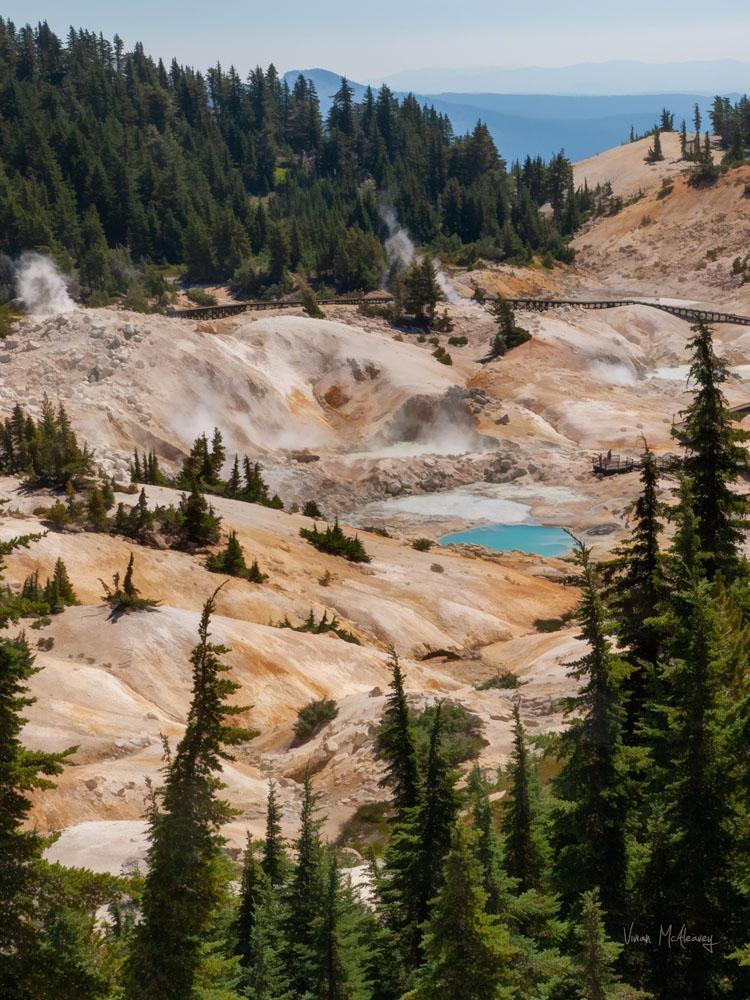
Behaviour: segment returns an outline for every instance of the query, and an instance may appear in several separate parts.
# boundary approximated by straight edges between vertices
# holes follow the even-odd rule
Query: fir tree
[[[30,794],[41,789],[54,787],[49,779],[60,773],[67,757],[74,752],[75,747],[58,754],[28,750],[20,739],[25,720],[21,713],[35,701],[28,693],[28,682],[37,671],[26,640],[22,637],[0,639],[0,857],[0,952],[3,957],[0,963],[0,994],[10,1000],[23,1000],[33,994],[27,991],[28,966],[35,963],[41,931],[36,906],[39,899],[38,869],[47,840],[26,825],[31,806]]]
[[[616,1000],[624,995],[620,988],[620,981],[613,968],[623,947],[608,939],[605,928],[605,921],[598,890],[594,889],[583,894],[580,907],[581,915],[576,934],[579,944],[579,951],[576,957],[576,965],[585,988],[586,1000]]]
[[[227,704],[227,700],[240,686],[223,675],[228,671],[220,658],[229,650],[210,641],[210,620],[216,606],[212,597],[205,603],[199,626],[199,641],[192,654],[193,681],[192,698],[185,733],[171,759],[165,764],[165,787],[150,809],[148,867],[141,906],[143,917],[136,930],[129,960],[127,983],[127,996],[141,1000],[181,1000],[192,995],[201,959],[200,944],[225,893],[220,864],[222,847],[220,828],[235,812],[219,795],[224,785],[218,776],[223,762],[233,760],[229,748],[251,738],[250,732],[237,724],[236,719],[245,709]]]
[[[108,530],[108,521],[106,509],[100,489],[95,486],[89,493],[87,504],[87,521],[92,531],[102,532]]]
[[[689,934],[722,936],[724,948],[655,949],[650,952],[651,974],[648,985],[666,1000],[692,995],[712,999],[732,996],[725,957],[732,944],[741,945],[744,932],[737,920],[743,910],[737,886],[731,874],[739,803],[735,771],[727,767],[729,728],[725,686],[728,655],[726,621],[717,609],[710,584],[685,568],[672,622],[673,648],[661,676],[661,703],[652,710],[657,721],[650,733],[653,759],[658,768],[650,784],[650,856],[641,876],[639,890],[649,916],[677,936],[683,922]]]
[[[183,494],[179,506],[180,519],[177,540],[179,546],[186,548],[200,547],[212,544],[218,541],[219,534],[220,518],[215,513],[213,507],[208,504],[203,494],[199,492],[198,488],[194,485],[188,497]]]
[[[662,507],[657,497],[658,471],[653,454],[647,449],[641,459],[641,492],[633,507],[633,522],[629,539],[614,551],[614,560],[603,569],[609,582],[608,599],[617,621],[618,635],[632,668],[625,684],[627,718],[626,730],[629,741],[634,742],[638,723],[641,719],[649,681],[653,676],[659,656],[660,640],[658,627],[654,620],[665,594],[665,582],[659,548],[659,536],[663,530],[661,519]]]
[[[519,705],[517,700],[513,707],[514,730],[513,749],[507,771],[510,783],[503,807],[504,851],[506,871],[517,882],[519,892],[541,889],[548,859],[543,836],[540,828],[532,768],[526,743],[526,736],[520,717]]]
[[[323,852],[320,836],[321,819],[316,818],[317,800],[309,776],[305,776],[303,788],[303,799],[299,833],[295,846],[296,859],[286,894],[287,913],[285,930],[289,952],[286,960],[294,996],[314,995],[320,980],[320,956],[318,948],[317,927],[322,911],[324,886],[323,873]]]
[[[431,907],[431,913],[425,929],[424,952],[425,963],[418,973],[416,988],[405,996],[404,1000],[498,1000],[516,995],[514,986],[517,951],[511,943],[507,929],[486,911],[487,896],[482,886],[482,875],[474,847],[475,835],[458,823],[453,832],[449,851],[446,855],[443,882]]]
[[[608,915],[614,926],[621,924],[625,909],[626,857],[625,837],[628,803],[628,766],[622,744],[624,717],[622,682],[627,671],[623,663],[613,656],[607,636],[607,623],[589,551],[579,542],[577,556],[581,571],[582,596],[576,616],[589,651],[570,666],[569,676],[583,682],[578,695],[566,701],[566,710],[576,716],[562,737],[562,769],[552,783],[559,802],[553,814],[553,838],[555,879],[567,913],[575,905],[581,892],[599,887]]]
[[[224,494],[229,497],[236,497],[240,493],[241,487],[241,480],[238,456],[235,454],[232,470],[228,479],[224,490]]]
[[[706,572],[710,579],[718,572],[730,579],[738,573],[742,565],[741,548],[750,511],[747,500],[731,488],[736,481],[750,473],[750,460],[745,444],[750,438],[749,433],[735,426],[722,387],[729,376],[727,364],[717,356],[714,350],[711,330],[702,323],[693,328],[694,335],[688,345],[692,353],[690,380],[695,386],[692,402],[683,415],[683,422],[673,429],[673,435],[685,450],[684,469],[690,480],[701,548],[707,555]]]
[[[497,835],[493,818],[488,786],[476,764],[469,776],[467,787],[469,795],[472,826],[476,832],[475,845],[475,852],[482,871],[482,885],[487,896],[486,908],[488,913],[499,916],[507,914],[511,887],[516,888],[513,880],[509,878],[504,869],[504,858],[500,840]]]
[[[266,822],[266,833],[262,853],[261,866],[271,886],[275,889],[285,884],[289,872],[289,861],[281,831],[281,816],[276,794],[276,786],[272,780],[268,787]]]
[[[380,782],[381,787],[390,787],[397,819],[403,819],[407,811],[417,806],[420,800],[420,783],[416,744],[412,715],[407,702],[404,687],[404,677],[396,651],[392,646],[389,651],[389,663],[392,673],[390,685],[391,691],[386,700],[386,709],[377,733],[375,752],[386,762],[386,772]]]

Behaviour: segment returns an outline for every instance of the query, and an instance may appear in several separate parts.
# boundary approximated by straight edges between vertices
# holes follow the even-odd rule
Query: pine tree
[[[414,808],[420,802],[420,785],[418,761],[412,715],[407,702],[404,687],[404,677],[396,651],[392,646],[389,651],[389,663],[392,672],[391,691],[386,700],[386,709],[378,730],[375,749],[377,753],[386,763],[386,772],[380,782],[381,787],[389,787],[392,792],[392,799],[398,821],[403,819],[407,810]]]
[[[54,786],[49,779],[60,773],[67,758],[75,748],[57,754],[26,749],[20,737],[25,721],[21,713],[35,701],[28,693],[28,682],[37,671],[26,640],[21,636],[14,639],[0,637],[0,858],[0,953],[3,957],[0,963],[0,995],[11,1000],[24,1000],[28,995],[25,984],[28,966],[36,961],[36,953],[42,931],[35,910],[39,898],[38,869],[47,840],[26,825],[31,807],[30,793]]]
[[[517,700],[513,708],[514,730],[513,749],[507,770],[510,781],[508,791],[503,804],[503,820],[505,867],[509,875],[516,880],[520,892],[541,889],[548,859],[545,842],[540,829],[532,768],[526,743],[526,736],[520,717],[519,705]]]
[[[405,996],[404,1000],[501,1000],[517,995],[514,986],[517,951],[511,943],[507,929],[486,912],[487,897],[482,885],[482,875],[474,847],[475,834],[458,823],[453,831],[449,850],[445,858],[443,882],[432,905],[425,931],[424,948],[425,963],[418,973],[416,988]]]
[[[608,915],[614,926],[621,925],[625,909],[626,855],[625,838],[628,804],[628,765],[622,743],[624,720],[622,681],[627,672],[625,665],[612,654],[607,634],[608,627],[589,551],[579,542],[576,553],[581,570],[582,595],[576,616],[589,651],[570,666],[569,676],[582,682],[578,695],[567,700],[566,711],[576,715],[561,738],[562,764],[560,773],[553,781],[553,788],[559,801],[553,814],[554,875],[565,910],[569,913],[583,891],[599,888]]]
[[[690,480],[701,548],[707,555],[706,572],[710,579],[719,571],[729,580],[739,572],[743,564],[740,550],[750,514],[749,501],[732,489],[733,483],[750,473],[750,460],[745,444],[750,438],[750,433],[735,426],[721,386],[729,377],[728,365],[715,354],[711,329],[701,322],[693,330],[694,335],[688,345],[692,353],[690,379],[695,385],[692,402],[683,415],[683,422],[673,429],[673,435],[685,450],[684,469]]]
[[[148,868],[141,905],[142,918],[136,929],[129,960],[126,994],[134,1000],[181,1000],[192,995],[201,960],[201,943],[226,892],[221,866],[222,840],[218,830],[235,813],[226,801],[218,797],[224,785],[218,776],[223,762],[233,759],[228,749],[251,737],[250,733],[235,722],[244,709],[225,702],[240,686],[223,675],[228,671],[220,658],[229,650],[210,641],[210,621],[215,609],[213,596],[205,603],[199,626],[199,641],[191,656],[193,675],[192,699],[185,732],[172,759],[166,760],[164,788],[150,810]]]

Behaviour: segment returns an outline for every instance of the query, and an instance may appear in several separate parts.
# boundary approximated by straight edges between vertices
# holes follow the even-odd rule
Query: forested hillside
[[[568,258],[564,237],[575,229],[579,209],[568,161],[558,155],[529,190],[520,174],[510,176],[485,126],[479,122],[468,136],[454,137],[448,119],[409,97],[399,103],[386,86],[355,104],[350,86],[343,80],[324,122],[314,86],[300,76],[291,89],[273,68],[251,70],[246,83],[235,69],[214,68],[205,75],[174,62],[168,67],[148,57],[139,44],[129,53],[117,37],[111,42],[90,32],[72,30],[64,43],[44,24],[19,29],[0,18],[0,250],[12,256],[29,249],[48,249],[78,270],[84,292],[112,293],[127,286],[130,261],[183,264],[190,280],[237,280],[244,291],[282,290],[288,283],[288,269],[300,270],[343,291],[376,287],[386,267],[382,244],[388,234],[379,210],[386,202],[415,239],[445,252],[524,260],[536,251]],[[553,193],[556,219],[543,219],[537,207]]]

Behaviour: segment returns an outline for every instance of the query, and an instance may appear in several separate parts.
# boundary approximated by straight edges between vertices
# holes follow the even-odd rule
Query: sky
[[[426,67],[549,66],[622,58],[659,62],[720,58],[747,59],[750,34],[750,4],[745,0],[565,0],[511,0],[472,0],[471,5],[451,0],[385,0],[364,4],[348,0],[285,0],[281,2],[250,0],[130,0],[122,5],[93,0],[2,0],[0,14],[20,24],[45,20],[60,34],[71,25],[122,37],[128,47],[140,39],[149,53],[203,68],[213,64],[234,65],[243,76],[253,66],[274,63],[280,71],[324,67],[361,81],[376,81],[396,71]]]

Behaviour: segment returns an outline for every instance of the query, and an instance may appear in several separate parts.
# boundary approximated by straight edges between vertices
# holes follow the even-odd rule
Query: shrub
[[[310,286],[304,285],[301,291],[301,298],[303,311],[311,318],[324,319],[325,315],[318,302],[316,295]]]
[[[468,343],[468,338],[464,336],[451,336],[448,340],[448,345],[457,347],[466,346]]]
[[[519,687],[520,683],[518,676],[510,671],[505,671],[501,674],[495,675],[475,686],[477,691],[484,691],[498,689],[515,689]]]
[[[332,633],[341,639],[352,644],[361,645],[360,640],[350,631],[340,626],[335,612],[329,620],[326,610],[320,620],[316,621],[313,609],[311,609],[306,620],[300,626],[293,626],[287,616],[275,626],[290,629],[294,631],[303,633],[320,634]]]
[[[105,592],[103,596],[104,601],[110,606],[112,616],[118,616],[135,611],[155,609],[160,602],[152,599],[140,597],[140,592],[134,584],[133,575],[134,557],[131,553],[126,571],[121,585],[119,572],[114,574],[111,587],[102,581]]]
[[[438,346],[435,351],[432,352],[433,357],[441,363],[445,365],[452,365],[452,357],[442,346]]]
[[[545,619],[536,619],[534,622],[534,626],[537,631],[543,633],[550,633],[558,631],[563,628],[565,623],[562,618],[547,618]]]
[[[369,563],[371,559],[358,537],[346,536],[336,520],[333,526],[327,525],[325,531],[319,531],[316,523],[313,529],[300,528],[300,535],[307,540],[319,551],[344,558],[354,563]]]
[[[392,537],[388,530],[382,527],[378,526],[371,525],[363,526],[363,530],[369,533],[377,535],[381,537],[388,538]]]
[[[193,303],[198,306],[208,307],[215,305],[217,301],[215,295],[207,292],[201,288],[189,288],[186,293],[186,297]]]
[[[321,732],[324,727],[338,716],[338,707],[336,701],[332,699],[323,699],[311,702],[298,711],[297,720],[293,728],[294,734],[291,746],[298,747],[309,741]]]
[[[249,568],[245,561],[243,549],[234,530],[229,535],[225,549],[219,553],[208,555],[206,566],[209,571],[247,580],[254,583],[264,583],[268,578],[267,574],[262,573],[255,559]]]
[[[316,518],[322,518],[322,513],[318,505],[314,500],[311,500],[306,502],[302,510],[302,514],[307,517],[315,519]]]
[[[488,745],[488,741],[483,738],[483,723],[476,714],[459,705],[443,703],[441,710],[442,731],[441,746],[450,765],[454,766],[477,757],[483,747]],[[434,721],[437,706],[430,706],[418,715],[415,720],[415,733],[418,751],[423,760],[427,758],[430,735]]]
[[[421,552],[429,551],[435,544],[434,540],[422,537],[412,541],[411,546],[414,549]]]

